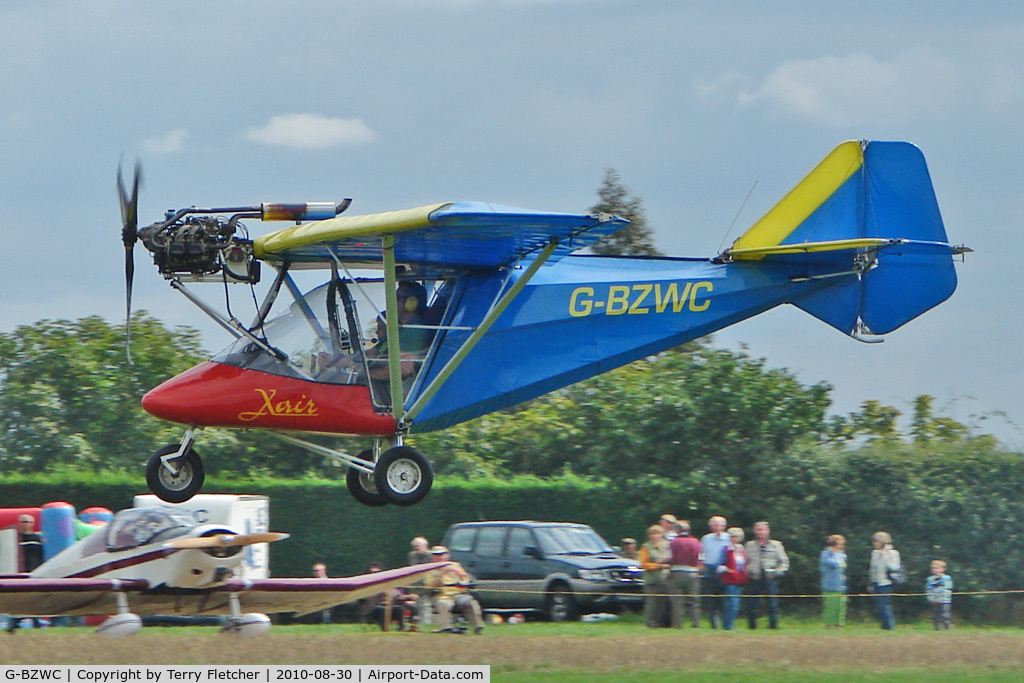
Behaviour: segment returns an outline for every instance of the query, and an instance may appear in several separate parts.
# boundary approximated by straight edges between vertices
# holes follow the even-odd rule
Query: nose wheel
[[[430,491],[433,480],[432,468],[428,460],[417,450],[408,446],[398,446],[385,451],[378,460],[374,468],[373,478],[377,491],[390,503],[400,506],[410,506],[422,501]]]
[[[146,478],[149,489],[160,499],[170,503],[179,503],[187,501],[200,491],[205,479],[204,467],[200,458],[191,446],[186,449],[183,455],[173,458],[166,457],[178,453],[180,444],[170,444],[157,450],[149,459],[146,469]]]

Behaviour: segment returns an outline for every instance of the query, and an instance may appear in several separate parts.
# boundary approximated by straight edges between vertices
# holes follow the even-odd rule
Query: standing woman
[[[845,538],[837,533],[827,537],[827,546],[821,553],[819,560],[819,566],[821,577],[821,588],[823,595],[823,618],[826,628],[837,628],[845,625],[846,615],[846,594],[847,590],[846,579],[847,556],[845,552]]]
[[[901,561],[899,553],[893,546],[891,537],[888,533],[879,531],[872,536],[874,548],[872,552],[869,570],[869,592],[873,593],[877,613],[882,629],[887,630],[893,630],[895,623],[894,616],[891,604],[892,584],[890,573],[898,571],[901,567]]]
[[[724,549],[723,560],[718,569],[725,591],[725,607],[723,617],[723,629],[728,631],[732,629],[740,609],[742,586],[748,582],[747,561],[743,544],[744,536],[743,530],[737,526],[728,529],[731,544]]]
[[[641,546],[638,555],[638,560],[644,572],[644,620],[647,627],[654,628],[668,626],[669,603],[667,577],[670,566],[670,551],[668,542],[664,539],[664,531],[660,525],[654,525],[648,528],[648,541]]]

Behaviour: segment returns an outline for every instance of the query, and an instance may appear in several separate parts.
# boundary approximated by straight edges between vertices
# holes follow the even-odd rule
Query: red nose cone
[[[142,400],[142,406],[148,413],[164,420],[194,426],[280,429],[345,434],[385,435],[395,433],[395,422],[391,416],[377,414],[373,410],[368,387],[353,385],[335,385],[279,376],[208,361],[197,366],[163,383],[146,394]]]

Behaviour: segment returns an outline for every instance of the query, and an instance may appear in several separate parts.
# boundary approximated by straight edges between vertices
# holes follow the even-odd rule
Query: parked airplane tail
[[[800,183],[720,256],[735,263],[758,262],[766,266],[781,265],[793,270],[792,282],[821,283],[820,287],[795,287],[793,304],[847,334],[884,334],[892,331],[950,297],[957,285],[952,256],[971,250],[949,245],[924,158],[917,146],[904,142],[847,141],[839,145]]]

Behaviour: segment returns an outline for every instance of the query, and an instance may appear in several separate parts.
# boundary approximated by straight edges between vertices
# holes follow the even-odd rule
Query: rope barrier
[[[626,591],[587,591],[582,594],[595,597],[619,597],[623,596],[640,597],[683,597],[698,598],[725,597],[724,593],[707,594],[703,593],[650,593],[639,591],[634,592]],[[470,591],[474,593],[490,593],[536,595],[546,595],[552,591],[537,589],[505,589],[472,587]],[[979,596],[1024,594],[1024,589],[1000,590],[954,591],[952,596]],[[742,592],[741,597],[775,597],[779,599],[797,599],[820,598],[824,597],[823,593],[803,594],[776,594],[771,596],[765,593],[750,594]],[[925,597],[929,594],[922,592],[885,593],[889,597]],[[881,594],[877,593],[842,593],[847,597],[874,597]],[[415,592],[417,588],[422,589],[422,586],[408,586],[410,592]]]

